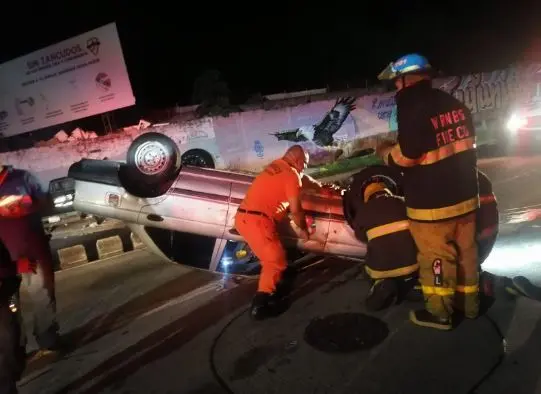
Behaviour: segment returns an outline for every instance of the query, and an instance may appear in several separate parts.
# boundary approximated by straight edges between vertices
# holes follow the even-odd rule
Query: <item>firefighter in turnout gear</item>
[[[416,246],[409,231],[409,224],[403,198],[392,194],[392,185],[376,176],[369,178],[361,188],[362,203],[358,204],[352,224],[356,237],[363,242],[367,242],[366,271],[373,282],[365,301],[368,310],[375,311],[383,309],[389,306],[396,300],[413,288],[416,281],[418,269]]]
[[[376,150],[388,166],[399,166],[404,175],[404,191],[406,210],[410,223],[410,230],[418,249],[419,277],[425,301],[425,309],[410,312],[410,320],[418,325],[445,330],[452,329],[452,316],[455,310],[462,312],[468,318],[477,318],[479,311],[479,280],[476,235],[476,212],[479,206],[479,196],[477,176],[477,159],[474,127],[471,113],[463,103],[448,93],[432,87],[433,68],[423,56],[413,54],[404,56],[391,64],[377,77],[382,80],[392,80],[397,88],[396,98],[398,133],[398,143],[384,142]]]

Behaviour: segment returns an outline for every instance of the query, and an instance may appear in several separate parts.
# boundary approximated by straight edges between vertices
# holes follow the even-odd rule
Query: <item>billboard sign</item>
[[[135,101],[127,71],[115,22],[23,56],[0,65],[0,137],[7,137],[133,105]]]

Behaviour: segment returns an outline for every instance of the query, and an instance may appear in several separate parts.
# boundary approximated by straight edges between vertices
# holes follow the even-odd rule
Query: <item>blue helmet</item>
[[[424,56],[417,54],[409,54],[401,57],[394,62],[391,62],[378,76],[378,80],[392,80],[403,75],[414,73],[427,72],[432,72],[432,67]]]

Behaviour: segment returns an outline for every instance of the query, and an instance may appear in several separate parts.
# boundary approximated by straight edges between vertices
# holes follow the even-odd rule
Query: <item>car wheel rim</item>
[[[141,144],[136,150],[135,155],[135,165],[139,171],[146,175],[154,175],[163,172],[167,167],[170,161],[170,158],[164,145],[158,142],[151,141]]]

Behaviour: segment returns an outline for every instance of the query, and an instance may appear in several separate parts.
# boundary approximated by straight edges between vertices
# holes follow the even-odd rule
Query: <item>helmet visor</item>
[[[393,62],[389,63],[387,67],[382,71],[380,73],[378,76],[378,80],[387,81],[393,80],[396,76],[396,72],[393,66]]]

